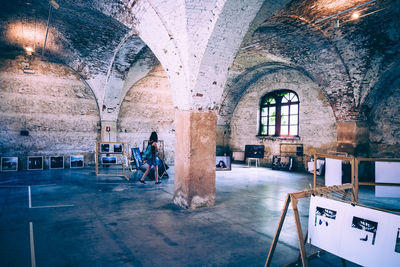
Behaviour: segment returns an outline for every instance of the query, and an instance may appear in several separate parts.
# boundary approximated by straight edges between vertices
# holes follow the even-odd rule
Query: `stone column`
[[[217,116],[215,112],[187,111],[176,111],[175,116],[175,151],[174,194],[174,203],[183,207],[193,209],[205,206],[213,206],[215,203],[215,173],[216,169],[215,165],[216,155],[216,132]]]
[[[368,123],[364,121],[347,121],[345,122],[337,122],[337,151],[341,152],[345,152],[355,156],[368,156],[369,152],[369,130]]]
[[[106,142],[117,142],[117,123],[114,121],[101,121],[101,141]]]

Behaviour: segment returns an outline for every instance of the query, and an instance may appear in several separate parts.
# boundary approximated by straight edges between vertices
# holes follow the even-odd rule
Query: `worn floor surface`
[[[169,169],[170,179],[163,179],[161,185],[155,185],[153,181],[143,185],[136,181],[138,175],[132,174],[130,182],[119,178],[96,177],[94,169],[72,169],[16,172],[0,173],[0,266],[43,266],[263,266],[282,210],[286,194],[308,188],[313,175],[276,171],[266,168],[248,168],[242,165],[233,165],[233,171],[216,172],[216,206],[211,208],[203,208],[192,211],[181,209],[172,204],[173,184],[173,167]],[[298,248],[294,219],[290,209],[273,259],[273,267],[289,263],[297,258]],[[400,202],[387,199],[377,199],[373,197],[373,191],[364,189],[360,193],[361,202],[380,207],[398,208]],[[310,266],[342,266],[341,258],[326,253],[310,261]],[[300,200],[299,207],[304,232],[307,225],[309,200]],[[346,266],[356,266],[348,261]]]

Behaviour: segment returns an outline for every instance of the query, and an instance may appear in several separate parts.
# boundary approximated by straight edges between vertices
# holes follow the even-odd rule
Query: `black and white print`
[[[332,220],[336,220],[336,217],[337,211],[325,208],[319,207],[317,205],[315,213],[315,222],[314,226],[315,226],[319,225],[328,227],[330,223]]]
[[[360,233],[360,241],[371,243],[371,246],[375,244],[376,235],[377,231],[378,223],[373,221],[353,216],[352,225],[353,228],[361,230]]]

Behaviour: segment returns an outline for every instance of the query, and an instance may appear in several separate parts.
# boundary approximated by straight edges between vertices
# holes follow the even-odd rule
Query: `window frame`
[[[280,89],[268,93],[261,97],[260,103],[259,108],[260,106],[259,115],[260,113],[259,126],[259,131],[258,135],[262,137],[277,137],[288,138],[299,137],[299,124],[300,118],[299,114],[300,106],[300,101],[297,93],[291,90],[285,89]],[[288,106],[287,121],[287,135],[281,135],[282,127],[282,116],[281,112],[283,107]],[[270,117],[269,113],[271,108],[275,107],[275,134],[269,134],[270,128]],[[296,125],[290,123],[291,116],[297,116],[297,122],[296,126],[297,134],[290,134],[290,127]],[[297,97],[297,101],[293,101],[289,100],[285,103],[282,103],[282,100],[287,93],[292,93]],[[265,104],[266,100],[273,98],[276,102],[272,104],[269,103]],[[292,112],[292,106],[294,106],[297,105],[297,111]],[[267,108],[267,115],[263,114],[263,109]],[[264,128],[266,128],[266,134],[262,133]],[[263,118],[267,120],[265,125],[263,122]]]

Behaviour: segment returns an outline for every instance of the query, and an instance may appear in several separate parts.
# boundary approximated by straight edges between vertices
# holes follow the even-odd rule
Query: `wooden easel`
[[[303,234],[300,221],[300,218],[297,206],[298,200],[302,198],[306,198],[312,195],[321,195],[333,193],[342,193],[343,195],[342,199],[344,200],[349,192],[345,190],[351,190],[352,198],[354,200],[354,188],[352,184],[344,184],[342,185],[316,188],[292,193],[288,193],[276,232],[270,248],[268,256],[266,261],[265,266],[266,267],[270,266],[272,259],[279,237],[288,209],[290,202],[292,205],[296,226],[301,260],[304,267],[308,267],[308,257],[310,257],[306,255],[305,245],[306,239],[303,238]]]
[[[126,167],[127,163],[125,162],[125,158],[127,162],[128,160],[128,153],[127,149],[128,147],[128,143],[122,142],[107,142],[97,141],[96,144],[96,148],[95,159],[96,167],[95,165],[96,176],[119,176],[124,178],[129,181],[129,177],[126,172]],[[115,165],[120,165],[122,169],[122,173],[109,174],[101,173],[99,171],[99,165],[101,164],[99,156],[102,154],[107,154],[117,156],[121,157],[120,158],[121,163],[112,164]],[[120,152],[102,152],[100,148],[101,144],[110,144],[108,145],[118,144],[122,145],[122,151]]]

